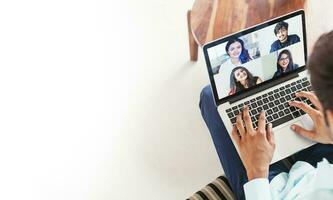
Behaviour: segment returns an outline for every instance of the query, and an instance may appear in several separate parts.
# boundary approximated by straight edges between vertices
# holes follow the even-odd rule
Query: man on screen
[[[270,52],[273,52],[288,46],[295,43],[300,42],[300,38],[296,34],[290,35],[288,35],[288,23],[287,23],[283,21],[277,23],[274,29],[274,32],[278,40],[275,41],[271,46]]]

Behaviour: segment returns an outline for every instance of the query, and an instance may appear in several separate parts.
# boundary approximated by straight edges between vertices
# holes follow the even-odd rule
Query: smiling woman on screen
[[[254,76],[245,68],[241,66],[237,66],[239,67],[234,68],[231,73],[230,76],[230,90],[229,95],[231,95],[235,93],[251,87],[256,85],[262,82],[262,81],[258,76]]]
[[[290,51],[286,49],[282,51],[281,51],[278,56],[277,61],[277,70],[273,76],[274,78],[279,76],[283,74],[294,70],[298,68],[298,65],[293,63],[293,59]]]
[[[247,49],[244,46],[244,41],[238,38],[233,38],[228,41],[225,48],[226,54],[230,57],[218,67],[216,73],[224,73],[229,74],[233,68],[234,68],[251,60],[253,60],[252,59],[249,54]]]

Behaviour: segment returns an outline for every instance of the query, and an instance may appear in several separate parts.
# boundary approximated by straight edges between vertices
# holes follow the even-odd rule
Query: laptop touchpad
[[[303,125],[302,127],[308,130],[312,130],[314,126],[314,124],[312,120],[308,114],[307,114],[303,116],[302,115],[301,120]]]
[[[290,155],[303,149],[313,144],[313,142],[299,135],[293,131],[291,130],[290,125],[289,125],[277,130],[275,134],[275,138],[278,150],[281,155]],[[303,127],[302,120],[298,120],[297,122],[293,123]]]

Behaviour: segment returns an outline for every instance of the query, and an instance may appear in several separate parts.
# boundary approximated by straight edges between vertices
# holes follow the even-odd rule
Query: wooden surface
[[[195,61],[198,59],[198,44],[195,39],[194,34],[192,34],[191,23],[191,11],[188,11],[187,14],[188,30],[189,39],[190,53],[190,60]]]
[[[305,4],[305,0],[195,0],[194,4],[191,11],[190,24],[194,38],[200,46],[208,42],[232,33],[237,32],[243,29],[271,19],[291,12],[299,9],[303,9]]]

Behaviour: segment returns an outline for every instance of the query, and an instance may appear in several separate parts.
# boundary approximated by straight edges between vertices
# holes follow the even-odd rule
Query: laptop
[[[305,66],[307,58],[307,54],[305,20],[305,15],[303,10],[299,10],[260,24],[211,42],[204,45],[203,50],[213,93],[215,101],[218,111],[231,138],[232,128],[236,121],[236,117],[242,110],[245,105],[249,105],[250,115],[255,129],[258,125],[258,118],[260,111],[264,110],[266,114],[266,124],[272,123],[275,137],[276,147],[271,164],[291,155],[314,144],[315,143],[294,133],[290,128],[290,124],[298,124],[309,129],[313,128],[313,123],[310,117],[303,111],[294,107],[290,107],[288,103],[290,101],[297,100],[302,101],[314,107],[308,99],[302,98],[296,98],[295,93],[301,91],[313,91],[309,79],[309,75]],[[236,143],[234,144],[238,152]]]

